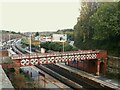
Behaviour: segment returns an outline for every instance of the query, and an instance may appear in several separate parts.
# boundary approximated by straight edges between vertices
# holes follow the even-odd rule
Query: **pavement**
[[[114,84],[115,85],[119,87],[120,89],[120,81],[118,80],[106,78],[107,77],[98,76],[97,79],[99,79],[108,83]]]
[[[10,90],[8,89],[13,90],[14,90],[14,86],[13,88],[12,84],[7,76],[4,71],[1,65],[0,66],[0,90],[3,90],[1,89],[6,90]]]

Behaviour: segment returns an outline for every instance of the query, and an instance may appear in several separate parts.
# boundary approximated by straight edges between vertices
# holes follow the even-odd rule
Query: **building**
[[[53,40],[51,41],[56,42],[66,42],[67,40],[67,34],[53,34]]]
[[[35,40],[40,41],[40,36],[36,36],[35,39]]]
[[[45,37],[40,37],[40,41],[43,42],[51,41],[50,42],[52,41],[52,37],[50,36],[43,36]]]
[[[31,44],[35,46],[40,45],[40,41],[39,40],[35,40],[35,38],[33,37],[31,38],[29,38],[27,40],[28,44],[30,44],[30,39],[31,39]]]

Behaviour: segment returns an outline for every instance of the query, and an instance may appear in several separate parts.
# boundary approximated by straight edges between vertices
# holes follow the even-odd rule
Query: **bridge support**
[[[98,60],[97,61],[97,70],[96,75],[98,75],[99,77],[100,73],[100,62],[102,61]]]
[[[96,75],[105,74],[106,72],[107,59],[103,59],[103,60],[98,59],[97,62],[97,70]]]

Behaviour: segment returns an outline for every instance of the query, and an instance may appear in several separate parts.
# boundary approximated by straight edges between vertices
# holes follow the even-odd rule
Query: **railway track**
[[[24,49],[17,44],[15,40],[14,42],[13,42],[11,47],[13,51],[17,54],[24,54],[29,52],[25,51],[25,49]]]
[[[15,47],[24,54],[27,53],[29,53],[24,50],[26,49],[24,49],[17,44],[15,44]]]
[[[56,65],[52,64],[48,65],[43,65],[46,67],[61,75],[70,80],[75,82],[76,83],[82,86],[84,89],[89,90],[103,90],[101,89],[106,90],[115,90],[115,89],[100,85],[100,84],[93,82],[92,81],[88,79],[75,74],[76,73],[73,73],[64,69],[63,69],[60,67]]]
[[[61,75],[70,80],[75,82],[76,83],[77,83],[82,86],[84,86],[82,87],[86,90],[94,90],[92,89],[97,90],[101,90],[95,86],[91,85],[89,85],[89,84],[82,81],[77,77],[75,76],[77,75],[73,75],[71,72],[63,70],[62,69],[58,67],[53,64],[49,65],[43,65],[46,67],[52,70]]]
[[[63,76],[48,68],[42,65],[38,66],[35,66],[45,72],[53,77],[57,79],[66,85],[70,87],[72,88],[70,89],[79,90],[86,90],[82,88],[84,87],[82,86],[71,80],[70,80],[67,78]]]
[[[14,43],[11,47],[13,51],[17,54],[24,54],[22,52],[15,47],[15,45]]]

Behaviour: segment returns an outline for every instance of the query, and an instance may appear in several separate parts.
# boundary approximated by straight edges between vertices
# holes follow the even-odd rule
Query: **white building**
[[[40,36],[36,36],[35,39],[36,40],[40,40]]]
[[[41,39],[41,43],[42,42],[52,41],[52,37],[50,36],[44,36],[46,37],[41,37],[40,41]]]
[[[66,42],[67,40],[67,34],[53,34],[53,40],[51,41],[56,42]]]

